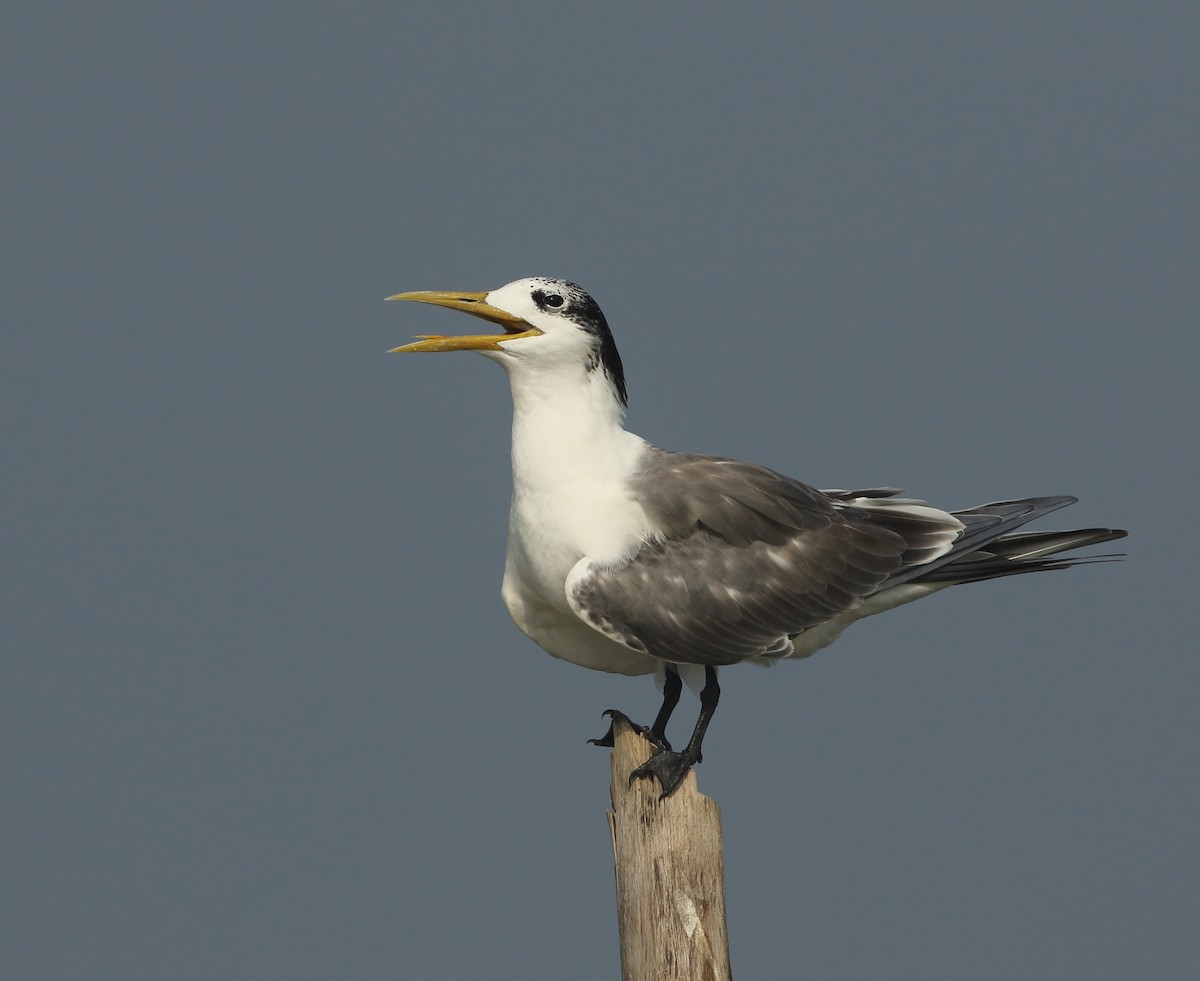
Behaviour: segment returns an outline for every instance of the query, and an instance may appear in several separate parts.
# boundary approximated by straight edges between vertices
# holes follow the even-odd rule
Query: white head
[[[510,373],[541,372],[566,369],[604,372],[622,406],[627,402],[622,362],[603,314],[593,298],[575,284],[561,279],[535,277],[518,280],[486,293],[418,292],[398,294],[387,299],[412,300],[461,310],[501,326],[504,334],[458,336],[422,335],[419,341],[392,350],[399,352],[438,352],[471,349],[501,363]]]

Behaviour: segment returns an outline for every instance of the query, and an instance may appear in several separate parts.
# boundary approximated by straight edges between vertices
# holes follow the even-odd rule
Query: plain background
[[[579,280],[604,306],[628,366],[632,428],[664,447],[736,455],[827,487],[893,484],[951,508],[1025,494],[1076,493],[1082,501],[1044,526],[1128,526],[1127,561],[958,589],[853,628],[834,648],[802,664],[728,670],[699,783],[723,805],[733,970],[744,979],[1185,979],[1199,975],[1194,493],[1196,489],[1198,6],[1190,3],[298,3],[21,3],[5,22],[3,459],[2,974],[7,979],[602,979],[619,975],[606,808],[609,754],[586,745],[610,704],[647,719],[659,700],[648,681],[592,673],[545,657],[510,624],[498,598],[508,501],[508,396],[502,372],[478,358],[388,356],[415,333],[473,330],[464,317],[379,301],[400,289],[488,289],[528,274]]]

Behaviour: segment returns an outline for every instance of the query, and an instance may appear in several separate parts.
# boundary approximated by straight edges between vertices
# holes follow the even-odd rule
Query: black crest
[[[622,362],[611,332],[604,315],[596,302],[589,294],[576,284],[561,279],[542,279],[530,295],[539,309],[546,311],[556,311],[594,336],[597,344],[592,360],[588,366],[589,370],[602,369],[611,380],[622,407],[627,406],[627,393]]]

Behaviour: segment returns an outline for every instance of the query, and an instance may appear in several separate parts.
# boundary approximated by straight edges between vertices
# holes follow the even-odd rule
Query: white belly
[[[502,593],[505,604],[516,625],[545,651],[553,656],[591,669],[628,675],[652,674],[661,663],[655,658],[632,650],[606,637],[586,624],[569,610],[542,602],[539,597],[525,589],[519,578],[506,574]]]
[[[618,561],[643,543],[647,529],[643,510],[620,490],[591,488],[575,496],[559,494],[543,500],[527,494],[514,497],[502,595],[507,609],[519,628],[551,655],[593,669],[632,675],[652,673],[659,662],[654,658],[632,650],[591,628],[571,610],[564,587],[569,573],[582,558]]]

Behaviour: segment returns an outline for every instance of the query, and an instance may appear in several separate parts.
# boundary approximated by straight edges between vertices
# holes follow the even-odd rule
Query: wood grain
[[[629,773],[648,758],[652,750],[650,743],[620,719],[615,726],[611,791],[612,809],[608,813],[614,856],[623,981],[728,981],[730,974],[725,915],[722,835],[719,809],[715,801],[698,793],[695,772],[689,773],[673,796],[659,801],[661,788],[656,780],[639,778],[628,784]]]

